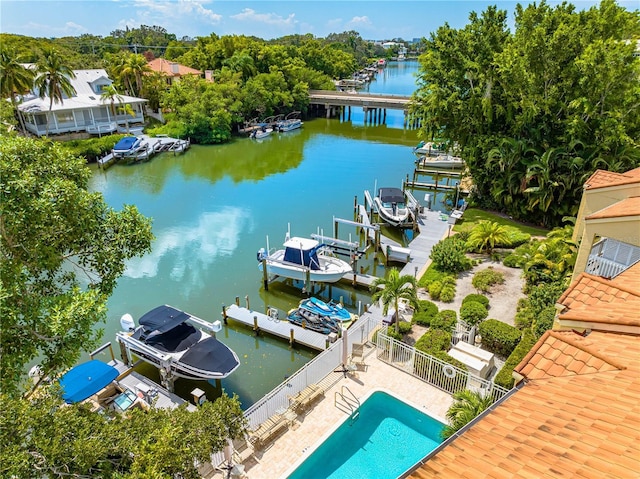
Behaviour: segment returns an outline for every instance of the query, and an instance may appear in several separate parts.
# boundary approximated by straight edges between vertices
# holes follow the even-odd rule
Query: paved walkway
[[[344,384],[360,399],[366,396],[372,391],[383,389],[393,393],[407,402],[445,423],[446,412],[452,403],[450,395],[375,358],[375,346],[368,345],[365,371],[360,370],[344,378],[342,373],[332,373],[321,384],[327,389],[323,398],[317,402],[304,414],[298,415],[290,429],[250,457],[244,462],[246,477],[252,479],[267,479],[284,478],[294,464],[310,454],[329,432],[345,419],[346,414],[335,406],[334,401],[335,392],[340,390]],[[221,472],[217,472],[210,478],[221,479],[225,477]]]

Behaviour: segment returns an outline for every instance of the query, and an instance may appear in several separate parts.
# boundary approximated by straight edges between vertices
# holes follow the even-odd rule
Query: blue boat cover
[[[324,246],[324,244],[320,244],[308,250],[302,250],[298,248],[286,247],[284,255],[284,261],[302,265],[308,267],[312,270],[320,270],[320,265],[319,260],[317,255],[317,251]]]
[[[137,137],[133,136],[129,136],[123,138],[115,144],[114,148],[112,149],[119,151],[126,151],[131,149],[134,145],[138,139]]]
[[[72,404],[80,402],[101,390],[114,380],[119,374],[116,368],[98,360],[92,360],[74,367],[62,376],[59,382],[63,392],[62,396],[65,402]]]

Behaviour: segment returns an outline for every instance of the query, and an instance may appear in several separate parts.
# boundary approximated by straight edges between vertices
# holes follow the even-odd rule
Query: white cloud
[[[42,37],[76,36],[85,33],[86,33],[90,30],[85,27],[73,22],[67,22],[62,26],[52,26],[33,22],[29,22],[22,27],[27,31],[33,31],[33,36]]]
[[[194,19],[205,19],[212,23],[219,23],[223,16],[216,13],[212,10],[205,7],[204,5],[211,2],[204,0],[180,0],[176,1],[166,0],[134,0],[134,6],[140,10],[139,14],[144,17],[152,19],[159,24],[168,18],[175,19],[183,19],[187,16],[191,16]]]
[[[203,284],[203,277],[211,264],[219,257],[232,255],[238,246],[238,240],[246,227],[249,217],[248,213],[240,208],[227,207],[219,211],[203,213],[198,219],[196,224],[169,228],[156,233],[156,239],[152,247],[152,252],[141,258],[134,258],[128,262],[124,276],[136,279],[145,277],[150,278],[157,276],[161,261],[169,261],[171,265],[170,278],[179,284],[181,289],[189,290]]]
[[[371,26],[372,24],[368,16],[355,16],[346,24],[353,26]]]
[[[246,8],[240,13],[235,15],[231,15],[231,18],[241,21],[247,21],[280,26],[292,26],[298,23],[295,19],[295,14],[290,14],[287,18],[271,13],[257,13],[254,9]]]

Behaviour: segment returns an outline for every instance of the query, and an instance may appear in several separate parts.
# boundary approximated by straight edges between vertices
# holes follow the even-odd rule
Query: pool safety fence
[[[451,394],[464,390],[478,391],[491,396],[494,402],[499,400],[509,392],[509,390],[460,368],[417,350],[413,347],[389,337],[381,331],[377,336],[376,343],[376,352],[378,359],[428,383],[433,386]]]

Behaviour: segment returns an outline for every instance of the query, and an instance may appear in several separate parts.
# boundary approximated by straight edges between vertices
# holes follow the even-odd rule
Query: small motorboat
[[[446,154],[438,154],[440,155],[420,156],[416,161],[416,166],[420,168],[427,168],[432,167],[439,168],[460,169],[465,166],[464,160],[462,158]]]
[[[114,146],[112,150],[113,155],[120,158],[129,157],[134,157],[138,155],[140,151],[146,148],[146,144],[141,137],[127,136],[118,141]]]
[[[343,322],[353,320],[353,315],[339,303],[332,301],[328,303],[314,297],[309,297],[311,298],[301,300],[298,308],[307,310],[316,314],[328,317],[335,321]]]
[[[352,271],[351,266],[346,262],[334,256],[328,246],[312,239],[297,237],[291,237],[287,234],[284,244],[284,248],[271,252],[264,248],[260,249],[257,254],[257,259],[259,263],[259,269],[262,270],[263,261],[266,265],[268,274],[304,281],[333,283],[338,281],[346,274]]]
[[[374,199],[374,203],[381,219],[392,226],[399,226],[405,224],[409,218],[409,209],[407,206],[404,192],[398,188],[388,188],[380,188],[378,194]]]
[[[255,139],[261,139],[265,138],[270,135],[273,131],[273,128],[269,127],[264,127],[264,126],[259,129],[255,129],[250,135],[250,138]]]
[[[133,354],[165,371],[164,373],[190,379],[224,379],[237,369],[240,363],[236,353],[213,336],[199,328],[204,328],[214,333],[222,329],[220,322],[210,323],[168,305],[157,307],[143,315],[139,321],[139,325],[136,329],[132,317],[127,313],[121,319],[122,331],[116,333],[117,340],[125,345],[128,352]]]
[[[286,132],[301,128],[303,124],[302,120],[296,116],[300,114],[300,112],[293,112],[288,115],[284,119],[277,122],[276,127],[277,131],[282,132]]]

